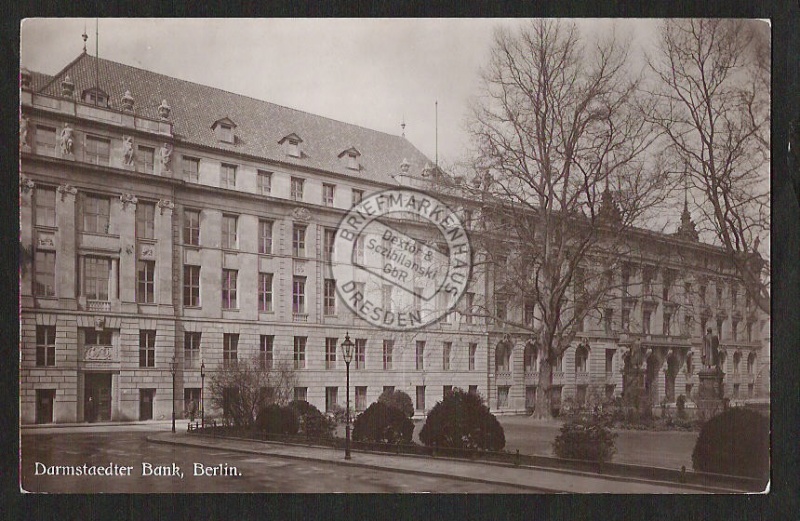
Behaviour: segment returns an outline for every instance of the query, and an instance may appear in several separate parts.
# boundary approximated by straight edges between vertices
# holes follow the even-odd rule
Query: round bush
[[[500,451],[505,445],[504,430],[496,418],[483,403],[479,395],[465,392],[457,388],[450,393],[430,411],[420,433],[420,439],[426,446],[431,446]]]
[[[616,451],[614,441],[617,435],[610,430],[610,419],[600,415],[594,415],[588,418],[576,418],[563,424],[560,433],[554,441],[553,448],[555,453],[559,458],[594,461],[602,463],[611,460]]]
[[[299,420],[298,415],[293,408],[286,406],[282,407],[277,404],[270,404],[259,411],[256,421],[256,426],[259,431],[275,435],[296,435],[299,429]]]
[[[393,444],[398,443],[411,443],[415,423],[400,410],[380,402],[375,402],[356,418],[352,435],[354,441],[380,442]]]
[[[300,421],[300,429],[307,437],[312,438],[328,437],[332,436],[336,423],[325,415],[314,406],[306,401],[302,400],[291,401],[289,405],[297,414]]]
[[[744,476],[764,479],[768,479],[770,463],[769,444],[770,427],[768,419],[757,412],[744,408],[731,408],[707,421],[702,427],[692,454],[693,467],[697,471]]]
[[[405,392],[397,390],[386,390],[379,396],[378,401],[392,407],[400,410],[407,418],[412,418],[414,414],[414,406],[411,397]]]

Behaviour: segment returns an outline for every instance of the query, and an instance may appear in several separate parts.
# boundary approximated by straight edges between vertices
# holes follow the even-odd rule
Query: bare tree
[[[650,91],[657,103],[646,115],[662,132],[675,169],[692,194],[702,194],[696,201],[702,217],[698,224],[712,233],[717,242],[728,252],[743,285],[763,312],[769,312],[769,265],[759,254],[758,245],[769,233],[769,51],[769,34],[755,22],[739,20],[666,20],[661,27],[659,50],[647,61],[657,80]]]
[[[473,165],[477,178],[461,186],[481,207],[482,229],[472,236],[482,254],[479,259],[493,274],[488,281],[495,305],[485,304],[482,311],[493,322],[529,332],[538,349],[539,367],[535,415],[549,417],[553,367],[579,334],[582,321],[611,297],[621,262],[635,254],[624,232],[660,200],[664,181],[659,169],[646,168],[648,148],[656,135],[640,113],[649,109],[639,97],[639,79],[628,71],[628,45],[613,37],[594,41],[583,40],[574,24],[539,19],[515,33],[504,30],[496,32],[490,61],[483,74],[482,91],[475,104],[470,128],[477,148]],[[504,308],[514,300],[526,308],[522,321],[510,319]]]

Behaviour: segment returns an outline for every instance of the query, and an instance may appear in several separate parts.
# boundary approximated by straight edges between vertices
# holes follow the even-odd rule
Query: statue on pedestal
[[[133,142],[133,138],[130,136],[123,136],[123,159],[125,165],[129,165],[133,164],[134,159]]]
[[[705,369],[709,369],[714,368],[719,369],[719,336],[712,334],[712,328],[708,328],[703,338],[703,349],[701,357],[701,361]]]
[[[164,143],[160,150],[161,161],[162,165],[162,171],[170,171],[170,165],[171,161],[172,149],[168,143]]]
[[[63,155],[73,155],[73,130],[66,121],[60,134],[60,141],[61,151]]]

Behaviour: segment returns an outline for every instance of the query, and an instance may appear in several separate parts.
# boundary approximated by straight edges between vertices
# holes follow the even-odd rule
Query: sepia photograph
[[[771,301],[771,23],[767,20],[721,18],[226,19],[33,18],[21,21],[19,80],[19,358],[20,492],[36,494],[154,493],[763,494],[770,491]]]

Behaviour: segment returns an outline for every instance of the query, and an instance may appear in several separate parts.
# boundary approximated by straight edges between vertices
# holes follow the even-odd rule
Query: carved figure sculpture
[[[701,361],[704,368],[709,368],[713,364],[714,358],[712,343],[712,329],[708,328],[703,338],[703,348],[701,356]]]
[[[24,147],[28,145],[27,141],[28,129],[28,119],[23,116],[20,120],[20,147]]]
[[[164,143],[160,150],[161,161],[164,171],[169,171],[170,169],[171,158],[172,150],[168,143]]]
[[[60,142],[61,150],[63,155],[73,155],[73,130],[66,121],[60,134]]]
[[[123,141],[123,156],[124,164],[129,165],[133,164],[134,159],[133,140],[132,136],[124,136]]]

